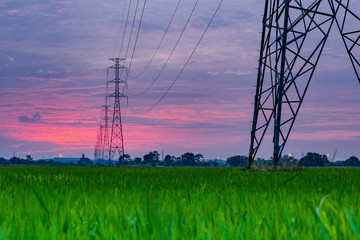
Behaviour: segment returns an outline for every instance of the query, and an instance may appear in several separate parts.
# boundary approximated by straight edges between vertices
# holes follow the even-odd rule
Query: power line
[[[138,40],[139,34],[141,28],[144,12],[145,12],[146,0],[144,0],[144,2],[141,16],[139,24],[135,41],[129,66],[126,73],[126,78],[125,83],[123,87],[122,93],[123,93],[128,89],[128,85],[127,81],[132,64]],[[135,15],[136,17],[136,12]],[[134,20],[135,22],[135,17]],[[126,110],[125,113],[126,115]]]
[[[125,56],[123,61],[125,62],[122,64],[126,65],[125,64],[129,50],[132,37],[137,14],[139,2],[139,0],[137,0],[137,1],[136,5],[133,19],[132,24],[132,25],[129,37],[126,51]],[[125,74],[126,72],[126,76],[125,77],[127,81],[128,75],[128,71],[130,70],[126,69]],[[122,77],[123,71],[121,71],[120,77]],[[127,84],[128,83],[124,84],[124,89],[126,84],[127,86]]]
[[[163,71],[164,70],[178,45],[180,41],[193,14],[197,5],[199,0],[197,0],[194,5],[190,14],[185,24],[179,37],[165,63],[162,67],[158,74],[149,86],[142,92],[138,94],[131,94],[131,91],[130,93],[131,95],[136,96],[140,96],[146,93],[155,83],[159,78]]]
[[[148,109],[142,112],[139,112],[137,111],[129,105],[130,109],[134,111],[136,113],[141,114],[146,113],[150,111],[156,107],[165,97],[174,85],[179,78],[182,73],[186,67],[204,37],[210,26],[212,22],[220,8],[224,0],[221,0],[218,5],[210,20],[200,38],[194,48],[192,52],[185,63],[180,71],[170,86],[166,91],[159,99],[159,100]]]
[[[133,50],[130,62],[128,69],[128,73],[126,77],[127,80],[131,69],[131,67],[133,60],[137,44],[138,40],[139,34],[141,27],[144,13],[146,4],[146,0],[144,0],[144,2],[141,16],[138,28],[136,37]]]
[[[166,30],[165,30],[160,42],[159,43],[156,49],[151,58],[143,70],[135,76],[130,76],[130,78],[137,78],[143,74],[148,68],[150,64],[151,64],[153,60],[160,48],[170,27],[172,24],[173,20],[175,16],[181,1],[182,0],[178,0],[178,2],[170,20],[167,26]]]
[[[139,0],[137,0],[137,2],[134,15],[131,29],[129,38],[126,52],[126,53],[124,58],[126,62],[126,60],[130,46],[131,41],[134,27],[137,13],[138,8]]]
[[[127,16],[125,26],[123,33],[122,41],[121,42],[121,46],[119,52],[118,57],[120,57],[122,50],[125,37],[128,23],[129,15],[130,15],[130,11],[132,3],[132,0],[130,0],[130,3],[129,4]]]

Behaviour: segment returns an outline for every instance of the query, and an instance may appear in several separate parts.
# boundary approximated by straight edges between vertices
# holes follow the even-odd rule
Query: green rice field
[[[0,172],[0,239],[360,239],[360,169],[352,168],[335,168],[305,169],[301,172],[277,172],[243,171],[239,168],[192,168],[80,167],[1,167]]]

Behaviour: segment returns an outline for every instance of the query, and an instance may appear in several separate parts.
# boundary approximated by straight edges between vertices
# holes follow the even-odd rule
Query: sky
[[[140,156],[154,150],[177,156],[187,152],[200,153],[209,159],[218,157],[225,159],[231,156],[248,154],[261,32],[261,24],[264,1],[225,0],[202,41],[181,75],[165,98],[151,111],[142,114],[159,99],[179,73],[195,46],[218,5],[219,0],[199,0],[194,12],[178,45],[161,75],[150,90],[139,96],[149,86],[164,64],[180,34],[194,5],[194,0],[182,0],[164,41],[150,65],[142,75],[135,77],[145,68],[161,39],[177,4],[178,0],[147,0],[128,80],[128,107],[123,108],[124,151],[133,157]],[[105,89],[107,77],[106,70],[111,64],[108,59],[119,55],[129,0],[123,1],[20,0],[2,0],[0,4],[0,157],[6,157],[32,155],[34,159],[58,157],[80,157],[82,153],[93,158],[101,107],[104,103]],[[353,155],[360,156],[360,87],[338,32],[333,28],[317,68],[284,153],[299,158],[308,152],[316,152],[332,155],[337,148],[336,160],[343,160]],[[270,135],[259,150],[258,157],[270,158],[272,151],[272,143]],[[352,1],[355,9],[360,9],[360,4]],[[130,53],[134,45],[134,37],[130,45]],[[140,21],[137,17],[134,29]],[[145,2],[139,0],[139,7]],[[128,39],[125,34],[125,46]]]

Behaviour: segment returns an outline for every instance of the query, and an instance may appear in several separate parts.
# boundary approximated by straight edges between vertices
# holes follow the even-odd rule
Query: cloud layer
[[[19,122],[22,123],[36,123],[40,122],[41,116],[41,115],[37,113],[35,114],[34,114],[32,118],[31,118],[26,115],[22,115],[17,118],[19,118]]]

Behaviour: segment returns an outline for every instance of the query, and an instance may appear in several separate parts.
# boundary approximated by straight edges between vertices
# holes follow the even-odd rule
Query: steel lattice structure
[[[98,159],[102,158],[102,153],[103,145],[102,147],[103,141],[103,124],[102,126],[100,122],[100,124],[98,130],[97,138],[94,152],[94,158],[95,160]]]
[[[332,26],[337,25],[359,81],[359,53],[360,25],[354,25],[355,29],[349,29],[347,25],[348,19],[352,18],[360,23],[360,19],[349,7],[350,0],[266,0],[263,18],[263,24],[256,89],[249,156],[249,167],[250,167],[265,137],[270,125],[274,124],[273,133],[273,142],[274,146],[273,155],[275,164],[279,161],[301,106]]]
[[[127,75],[127,68],[120,64],[126,59],[120,58],[110,58],[109,60],[113,61],[115,65],[113,65],[108,68],[114,71],[114,79],[107,82],[114,84],[114,92],[106,96],[114,99],[113,109],[110,111],[112,119],[110,139],[109,140],[108,159],[110,164],[117,151],[119,154],[119,158],[123,157],[124,153],[123,132],[122,127],[121,104],[121,98],[127,98],[127,96],[123,94],[123,91],[120,91],[120,85],[125,88],[126,84],[126,80],[121,79],[122,76],[125,72],[125,79]]]
[[[110,105],[107,104],[107,97],[106,95],[105,100],[106,98],[106,104],[104,105],[103,106],[103,115],[104,117],[102,119],[104,123],[103,124],[103,129],[102,134],[103,132],[102,141],[101,158],[104,159],[109,159],[109,135],[108,131],[109,127],[108,128],[109,119],[108,114]]]
[[[109,107],[110,107],[107,103],[107,96],[106,98],[106,104],[102,106],[103,108],[100,112],[100,119],[97,137],[94,154],[94,159],[108,159],[109,151],[109,141],[108,126],[108,122],[109,118],[108,117]]]

